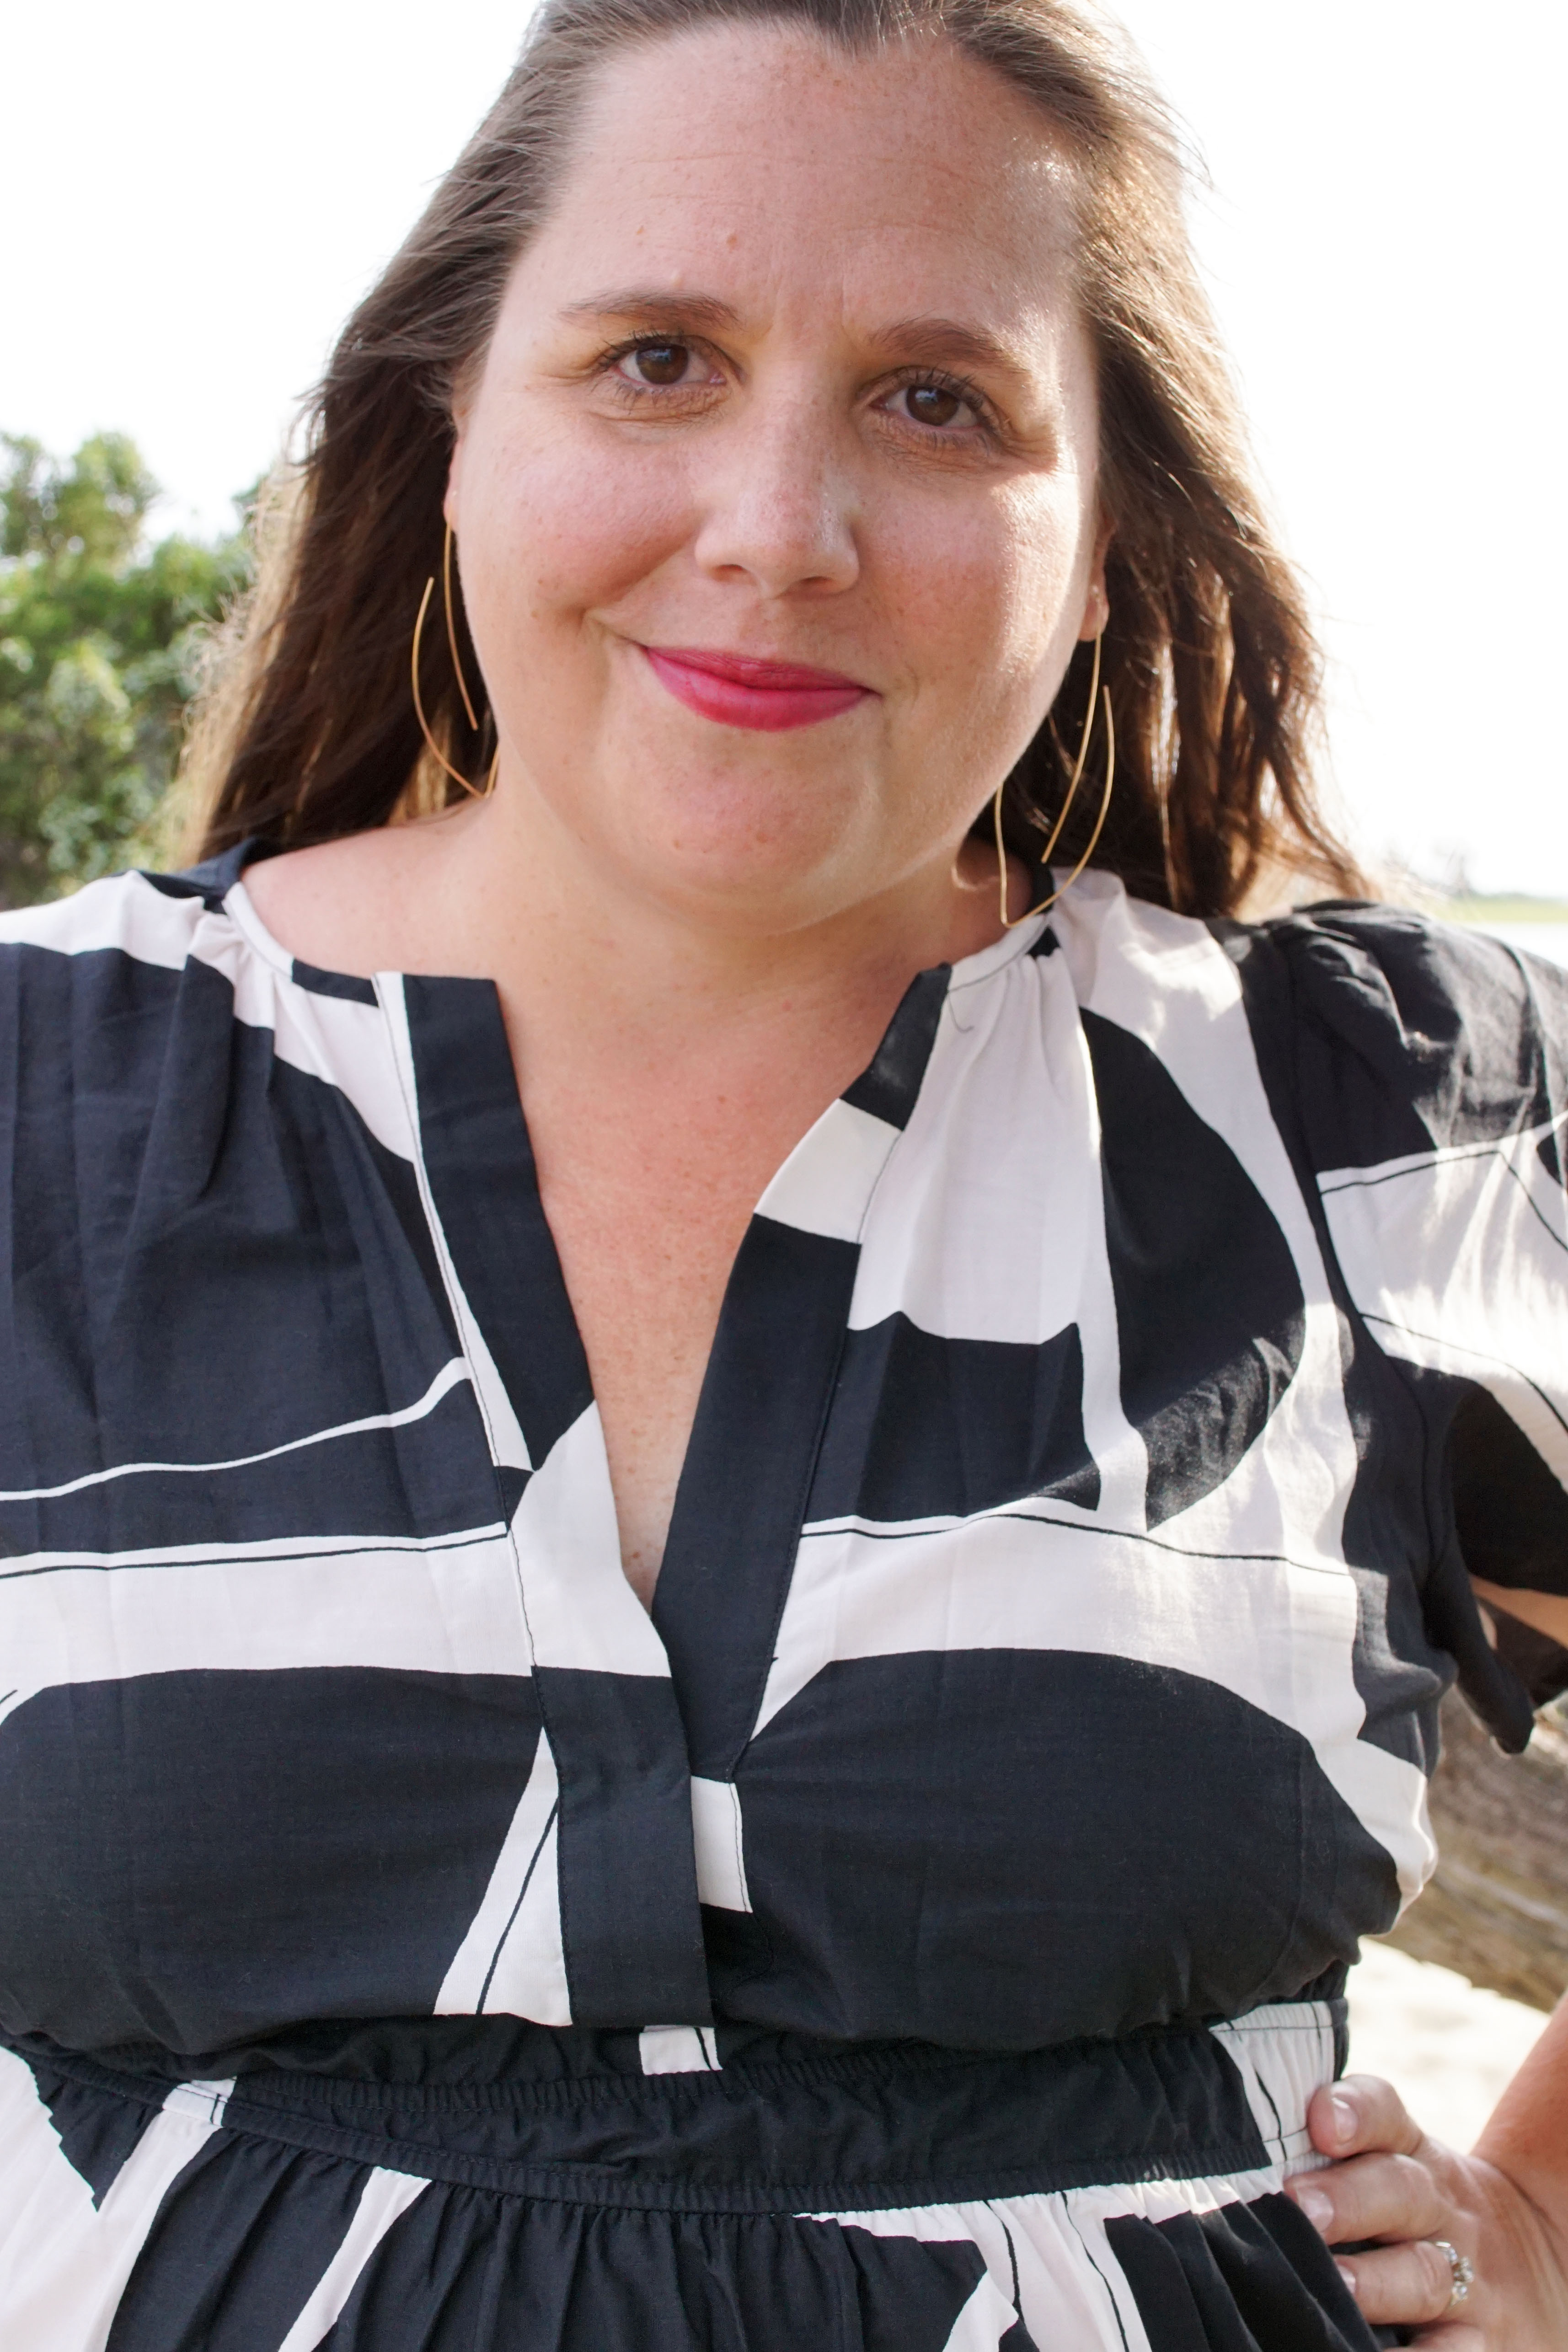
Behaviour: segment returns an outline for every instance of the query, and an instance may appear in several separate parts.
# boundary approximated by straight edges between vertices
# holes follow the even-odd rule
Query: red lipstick
[[[716,723],[761,731],[778,731],[810,725],[840,715],[868,696],[871,690],[842,676],[813,668],[701,648],[642,648],[660,682],[682,703]]]

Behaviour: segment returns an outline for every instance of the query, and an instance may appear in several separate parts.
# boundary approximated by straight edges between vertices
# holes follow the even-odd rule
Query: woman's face
[[[550,219],[514,268],[483,366],[463,401],[448,501],[472,628],[502,733],[502,793],[545,815],[591,873],[705,917],[776,931],[825,919],[950,866],[977,811],[1043,719],[1077,639],[1102,617],[1093,365],[1072,301],[1065,174],[1038,116],[1004,81],[943,45],[853,58],[791,27],[710,29],[620,53],[601,74]]]

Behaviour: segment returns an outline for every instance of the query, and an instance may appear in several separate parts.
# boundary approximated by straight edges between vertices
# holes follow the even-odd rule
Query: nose
[[[695,550],[697,564],[712,577],[745,583],[769,600],[804,592],[817,594],[839,593],[853,584],[860,574],[856,504],[851,470],[837,442],[834,418],[826,403],[800,394],[749,403],[745,421],[713,443]]]

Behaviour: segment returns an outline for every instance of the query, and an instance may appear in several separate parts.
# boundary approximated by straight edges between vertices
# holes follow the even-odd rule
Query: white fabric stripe
[[[530,1478],[514,1514],[511,1533],[518,1564],[532,1654],[539,1665],[648,1677],[668,1677],[669,1664],[662,1642],[622,1569],[616,1513],[598,1405],[591,1402],[553,1444],[545,1461]]]
[[[946,2339],[945,2352],[997,2352],[1004,2336],[1013,2329],[1018,2316],[1006,2295],[988,2273],[981,2278]]]
[[[1473,1138],[1460,1144],[1438,1146],[1363,1166],[1347,1166],[1318,1173],[1318,1190],[1323,1194],[1343,1190],[1375,1188],[1401,1175],[1423,1172],[1441,1166],[1493,1158],[1500,1152],[1517,1166],[1521,1147],[1538,1147],[1540,1143],[1568,1129],[1568,1111],[1535,1126],[1500,1138]],[[1565,1211],[1562,1188],[1548,1177],[1544,1192],[1556,1211],[1553,1222],[1561,1229]]]
[[[1568,1198],[1540,1162],[1537,1146],[1561,1122],[1552,1122],[1497,1142],[1321,1179],[1326,1216],[1350,1294],[1385,1353],[1481,1384],[1497,1399],[1559,1481],[1568,1487],[1568,1393],[1561,1337],[1561,1304],[1568,1268]]]
[[[528,1675],[531,1670],[516,1596],[515,1569],[508,1539],[499,1533],[460,1546],[397,1549],[369,1539],[359,1549],[330,1551],[300,1546],[293,1555],[115,1566],[112,1570],[68,1567],[0,1580],[0,1654],[12,1692],[0,1715],[47,1686],[180,1671],[365,1666],[463,1675]]]
[[[230,891],[222,914],[209,917],[193,941],[193,958],[222,971],[233,987],[235,1019],[250,1026],[271,1030],[276,1058],[335,1088],[351,1104],[377,1140],[405,1161],[414,1155],[414,1132],[397,1075],[392,1039],[380,1006],[302,989],[290,978],[292,961],[279,950],[267,958],[248,950],[265,939],[242,885]]]
[[[559,1781],[548,1737],[541,1729],[530,1774],[492,1872],[487,1889],[436,1996],[434,2014],[510,2014],[554,2027],[571,2023],[560,1919],[556,1832]]]
[[[959,2335],[948,2340],[966,2347],[984,2344],[989,2352],[1012,2323],[1013,2263],[1017,2265],[1019,2315],[1040,2352],[1150,2352],[1149,2342],[1123,2275],[1104,2242],[1103,2219],[1086,2211],[1083,2229],[1075,2226],[1080,2191],[1060,2195],[879,2210],[811,2214],[800,2217],[887,2238],[937,2243],[973,2242],[987,2263],[985,2282],[998,2300],[984,2300],[972,2318],[973,2297],[958,2322],[983,2316],[982,2325],[1005,2309],[995,2337]]]
[[[889,1161],[863,1235],[851,1315],[852,1328],[868,1329],[899,1313],[933,1336],[1038,1345],[1076,1325],[1083,1352],[1083,1433],[1101,1475],[1100,1510],[1118,1524],[1142,1525],[1147,1468],[1145,1446],[1123,1412],[1117,1323],[1105,1240],[1099,1118],[1085,1038],[1062,959],[1014,956],[983,982],[955,978],[900,1150]]]
[[[55,1499],[123,1477],[152,1474],[207,1475],[249,1467],[303,1449],[368,1433],[407,1426],[428,1416],[453,1388],[470,1379],[467,1364],[459,1357],[443,1367],[422,1397],[410,1405],[391,1412],[371,1415],[306,1434],[257,1453],[228,1459],[198,1463],[152,1461],[116,1465],[54,1486],[0,1491],[0,1503]]]
[[[493,1460],[503,1466],[531,1469],[531,1458],[509,1396],[501,1379],[477,1320],[463,1291],[434,1200],[420,1139],[417,1086],[402,979],[399,974],[378,974],[374,984],[392,1045],[394,1065],[406,1108],[413,1163],[425,1217],[486,1423]]]
[[[1425,1824],[1425,1779],[1416,1768],[1358,1740],[1365,1711],[1350,1670],[1359,1600],[1354,1580],[1339,1561],[1194,1555],[1151,1538],[1073,1522],[1048,1505],[1014,1504],[937,1533],[877,1541],[852,1530],[802,1544],[756,1728],[759,1732],[827,1664],[839,1659],[988,1649],[1079,1652],[1169,1666],[1224,1687],[1307,1738],[1326,1776],[1390,1852],[1406,1893],[1415,1893],[1429,1872],[1434,1853]]]
[[[27,2066],[11,2053],[0,2050],[0,2306],[6,2345],[26,2352],[103,2352],[121,2294],[168,2188],[219,2126],[181,2105],[175,2093],[149,2126],[96,2210],[88,2185],[68,2163]]]
[[[858,1240],[870,1200],[901,1132],[899,1129],[841,1099],[830,1105],[778,1170],[758,1204],[757,1213],[800,1230],[849,1242]]]
[[[395,2221],[431,2186],[424,2179],[376,2167],[366,2179],[353,2219],[335,2255],[278,2348],[278,2352],[313,2352],[336,2324],[366,2266]]]
[[[1326,2162],[1313,2151],[1305,2116],[1313,2092],[1334,2076],[1334,2032],[1332,2016],[1325,2002],[1279,2003],[1209,2028],[1239,2070],[1257,2127],[1282,2179]]]
[[[752,1910],[745,1872],[743,1826],[739,1791],[734,1783],[694,1777],[691,1783],[697,1890],[702,1904],[747,1914]]]
[[[0,914],[0,944],[31,944],[71,956],[117,949],[141,962],[177,971],[188,961],[196,930],[210,918],[199,896],[172,897],[135,873],[102,878],[62,900]]]
[[[506,1526],[499,1521],[433,1538],[376,1536],[276,1537],[227,1545],[215,1551],[211,1545],[196,1543],[101,1552],[80,1548],[57,1551],[40,1551],[0,1559],[0,1586],[7,1580],[25,1580],[57,1570],[94,1569],[107,1573],[132,1568],[195,1565],[219,1567],[273,1559],[329,1559],[367,1552],[394,1551],[423,1555],[459,1550],[506,1539]]]
[[[176,2085],[168,2093],[163,2102],[163,2112],[188,2114],[215,2126],[224,2122],[227,2103],[235,2087],[235,2077],[216,2081],[190,2080]]]
[[[680,2025],[646,2027],[639,2035],[639,2055],[643,2073],[646,2075],[713,2071],[720,2071],[714,2029]]]

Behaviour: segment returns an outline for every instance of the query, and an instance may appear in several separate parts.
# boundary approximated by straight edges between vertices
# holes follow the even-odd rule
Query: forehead
[[[1042,114],[998,75],[938,38],[849,53],[802,26],[765,25],[716,26],[617,52],[595,78],[540,246],[577,274],[651,277],[675,290],[718,260],[756,296],[813,280],[821,296],[900,311],[959,294],[1015,315],[1063,308],[1071,262],[1070,171]]]

